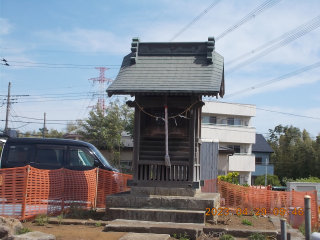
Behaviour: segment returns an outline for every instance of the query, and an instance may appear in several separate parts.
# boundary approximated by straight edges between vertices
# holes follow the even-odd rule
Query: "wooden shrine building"
[[[118,76],[107,90],[109,97],[113,95],[129,95],[135,99],[126,103],[135,109],[134,122],[134,146],[132,187],[153,187],[193,189],[199,188],[200,174],[201,116],[201,109],[205,103],[201,100],[204,96],[215,97],[224,96],[224,62],[223,57],[214,51],[215,41],[213,37],[209,37],[207,42],[140,42],[139,38],[133,38],[131,46],[131,53],[124,57]]]

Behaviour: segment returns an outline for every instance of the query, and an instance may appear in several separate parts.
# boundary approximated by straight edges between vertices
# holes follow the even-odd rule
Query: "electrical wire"
[[[19,112],[18,108],[12,106],[12,113],[13,111],[14,115],[18,115],[17,112]],[[27,129],[25,130],[30,131],[32,129],[27,126],[22,128]],[[35,126],[37,125],[32,124]],[[28,130],[29,128],[30,130]],[[18,119],[19,121],[19,118]]]
[[[20,65],[14,65],[10,64],[10,66],[21,67],[28,67],[32,68],[33,66],[33,68],[37,67],[42,68],[54,68],[52,69],[57,68],[72,69],[96,69],[92,67],[92,68],[75,67],[58,67],[42,66],[36,66]],[[118,69],[121,67],[116,67],[118,68],[108,68],[111,69]]]
[[[96,52],[88,51],[72,51],[56,50],[34,50],[18,48],[12,48],[4,47],[0,47],[0,49],[13,50],[31,51],[46,52],[53,52],[70,53],[104,53],[102,54],[107,53],[126,53],[127,55],[127,52],[104,52],[100,51]]]
[[[34,120],[39,120],[44,121],[44,119],[33,118],[20,116],[12,116],[15,117],[24,118]],[[48,121],[76,121],[74,120],[52,120],[46,119],[46,123]]]
[[[166,7],[166,8],[162,10],[160,14],[147,26],[140,34],[140,36],[155,22],[163,13],[164,12],[169,8],[169,6],[176,0],[172,0]]]
[[[74,64],[58,63],[50,63],[34,62],[26,62],[14,61],[10,61],[11,64],[11,62],[18,63],[25,63],[30,64],[47,65],[51,65],[68,66],[94,66],[92,67],[101,66],[122,66],[118,64],[119,65],[112,65],[100,64],[88,65],[78,64]]]
[[[88,99],[88,96],[90,95],[88,95],[83,104],[80,111],[77,116],[77,118],[78,118],[82,111],[82,110],[84,107]],[[90,92],[93,87],[93,85],[92,85],[89,91]]]
[[[225,71],[225,75],[227,75],[251,63],[267,55],[284,46],[312,31],[320,26],[320,17],[316,22],[304,29],[281,41],[278,43],[268,48],[255,56],[254,56],[239,64]]]
[[[41,124],[43,125],[43,122],[31,122],[19,121],[9,120],[7,121],[13,123],[14,122],[27,123],[30,124],[28,123]],[[69,123],[47,123],[46,121],[46,124],[50,124],[61,125],[66,125]],[[0,121],[5,121],[7,120],[1,119]]]
[[[82,100],[87,99],[83,97],[81,98],[65,99],[51,100],[35,101],[31,101],[17,102],[20,103],[30,103],[34,102],[38,103],[43,102],[54,102],[59,101],[57,102],[64,101],[71,101],[78,100]]]
[[[221,1],[222,0],[216,0],[211,4],[201,13],[194,19],[189,23],[181,30],[172,37],[168,42],[170,42],[176,38],[190,27],[195,23],[201,18],[209,11]]]
[[[273,112],[281,114],[289,115],[298,117],[307,118],[311,119],[320,120],[320,118],[308,116],[303,115],[295,114],[279,111],[272,110],[268,109],[259,108],[255,106],[250,106],[246,104],[234,103],[225,102],[216,100],[209,100],[209,99],[206,101],[211,102],[217,102],[229,104],[235,105],[239,105],[243,107],[258,109],[259,110]]]
[[[242,90],[229,94],[225,95],[224,98],[232,97],[249,91],[257,89],[276,82],[280,81],[285,79],[296,75],[307,71],[311,70],[320,66],[320,62],[318,62],[316,63],[311,65],[300,69],[290,73],[274,79],[264,82]]]
[[[292,35],[301,30],[305,29],[311,25],[316,22],[320,19],[320,16],[317,16],[317,17],[301,25],[282,35],[260,46],[238,57],[232,60],[225,63],[224,65],[226,66],[238,61],[244,58],[256,53],[261,50],[272,45],[277,42]]]
[[[216,42],[242,25],[251,20],[257,16],[262,13],[269,8],[281,1],[282,0],[268,0],[262,4],[255,9],[233,25],[215,38]]]

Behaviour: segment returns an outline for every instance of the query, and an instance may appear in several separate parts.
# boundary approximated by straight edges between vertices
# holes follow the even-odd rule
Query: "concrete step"
[[[122,219],[131,220],[145,221],[162,222],[188,223],[200,223],[204,224],[205,220],[205,211],[178,210],[172,209],[173,210],[163,209],[150,209],[128,208],[110,208],[106,211],[108,211],[108,220]]]
[[[202,231],[202,228],[206,225],[202,224],[178,223],[150,222],[146,221],[124,220],[115,220],[108,223],[105,227],[103,231],[106,232],[112,231],[113,232],[127,232],[142,233],[165,234],[169,234],[172,236],[176,235],[177,236],[183,236],[187,235],[188,239],[195,240],[199,236]],[[149,238],[152,239],[154,238]]]
[[[166,240],[170,239],[170,235],[168,234],[162,234],[144,233],[129,233],[119,239],[120,240],[151,240],[149,239],[156,240]]]

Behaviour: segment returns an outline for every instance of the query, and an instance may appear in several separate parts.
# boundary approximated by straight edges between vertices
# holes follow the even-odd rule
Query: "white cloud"
[[[2,35],[9,34],[11,29],[13,28],[13,25],[9,23],[9,20],[4,18],[0,18],[0,34]]]

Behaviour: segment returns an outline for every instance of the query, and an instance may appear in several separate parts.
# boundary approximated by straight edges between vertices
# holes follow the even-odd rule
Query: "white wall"
[[[236,172],[243,171],[251,171],[249,172],[255,171],[255,156],[253,155],[234,155],[229,157],[229,171],[238,171]]]
[[[218,171],[221,170],[219,171],[224,171],[226,175],[228,172],[228,155],[226,154],[219,154],[218,165]]]
[[[256,114],[256,107],[255,105],[247,104],[227,103],[215,102],[205,102],[205,106],[202,107],[202,113],[213,113],[222,115],[226,115],[243,116],[254,117]]]
[[[255,143],[255,135],[256,133],[255,128],[251,127],[232,127],[228,126],[210,125],[202,125],[201,132],[202,138],[214,139],[218,139],[220,141],[218,142],[231,143],[244,143],[251,144]]]

